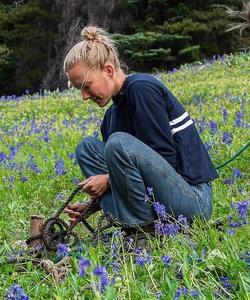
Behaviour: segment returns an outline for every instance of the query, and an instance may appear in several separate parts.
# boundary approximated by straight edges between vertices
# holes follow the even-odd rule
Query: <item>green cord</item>
[[[250,146],[250,141],[245,145],[233,156],[229,159],[227,160],[223,163],[217,166],[216,165],[216,169],[218,169],[222,168],[235,159],[245,150]]]

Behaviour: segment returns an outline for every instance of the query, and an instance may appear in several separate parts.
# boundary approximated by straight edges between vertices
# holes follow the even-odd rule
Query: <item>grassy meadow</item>
[[[26,250],[23,242],[29,235],[30,216],[36,214],[51,217],[75,187],[76,183],[84,179],[76,163],[74,153],[75,147],[84,136],[91,135],[100,136],[99,127],[105,110],[97,107],[90,101],[83,102],[79,91],[73,90],[47,92],[43,95],[26,95],[22,97],[0,97],[0,242],[0,298],[15,299],[115,299],[123,300],[156,299],[250,299],[250,233],[249,218],[250,204],[249,187],[250,179],[249,148],[239,157],[219,171],[220,177],[213,183],[214,199],[214,212],[210,221],[206,224],[197,219],[189,230],[189,235],[177,233],[149,239],[150,247],[146,250],[136,249],[130,253],[125,251],[119,232],[115,233],[108,243],[100,243],[97,247],[93,247],[88,233],[78,224],[78,231],[82,236],[82,245],[75,251],[83,258],[72,257],[71,272],[63,282],[58,283],[40,267],[28,262],[13,264],[4,263],[5,259]],[[195,122],[201,136],[216,166],[233,156],[241,147],[249,141],[250,93],[249,75],[250,71],[250,53],[240,53],[239,54],[213,58],[209,61],[182,66],[179,70],[156,74],[184,105]],[[85,194],[75,196],[75,201],[82,201],[88,198]],[[221,220],[223,225],[221,230],[216,229],[214,225],[217,220]],[[58,256],[52,252],[49,257],[55,261]],[[92,226],[96,224],[97,217],[91,217]],[[19,285],[14,292],[13,284]],[[79,261],[87,264],[79,266]]]

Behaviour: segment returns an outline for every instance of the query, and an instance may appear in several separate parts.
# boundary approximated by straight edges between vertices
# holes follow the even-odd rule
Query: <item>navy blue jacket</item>
[[[143,74],[136,74],[127,76],[120,92],[113,98],[113,103],[106,112],[101,125],[101,134],[105,143],[111,134],[119,131],[128,133],[136,137],[154,150],[170,163],[173,168],[187,181],[192,184],[197,184],[207,182],[219,177],[204,146],[193,122],[193,121],[180,103],[175,97],[161,82],[151,75]]]

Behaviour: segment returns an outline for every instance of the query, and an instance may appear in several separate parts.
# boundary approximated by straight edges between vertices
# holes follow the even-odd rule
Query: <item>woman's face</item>
[[[72,85],[77,88],[81,90],[82,96],[84,100],[90,99],[98,104],[98,106],[103,107],[107,105],[110,100],[115,94],[115,88],[114,67],[109,64],[105,65],[104,70],[89,70],[83,62],[79,62],[74,65],[68,72],[68,78]]]

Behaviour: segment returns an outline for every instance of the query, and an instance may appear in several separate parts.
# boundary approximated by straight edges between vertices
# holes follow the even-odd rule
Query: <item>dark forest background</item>
[[[237,51],[243,46],[238,32],[234,31],[225,32],[232,21],[223,7],[216,7],[212,4],[224,4],[239,11],[242,7],[242,0],[212,1],[214,0],[200,1],[150,0],[146,1],[138,0],[85,1],[77,0],[68,1],[60,0],[46,0],[12,1],[2,0],[0,4],[0,95],[6,94],[21,94],[28,90],[32,93],[45,89],[66,88],[66,79],[62,69],[63,59],[66,53],[74,43],[78,41],[81,28],[89,23],[102,26],[114,34],[114,38],[118,41],[121,59],[126,63],[130,70],[148,72],[159,70],[169,70],[184,63],[210,58],[214,55],[219,55]]]

